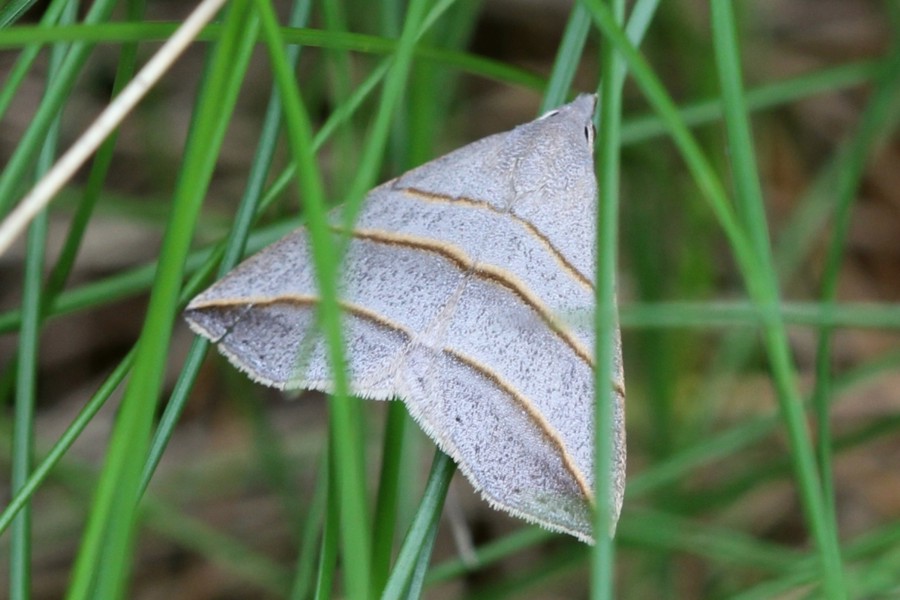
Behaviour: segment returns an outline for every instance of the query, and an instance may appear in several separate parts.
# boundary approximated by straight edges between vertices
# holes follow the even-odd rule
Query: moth
[[[458,464],[460,470],[491,505],[532,522],[592,543],[594,416],[594,326],[570,317],[594,310],[597,189],[593,156],[595,95],[585,95],[514,129],[478,140],[370,190],[350,235],[338,280],[349,384],[353,395],[374,400],[401,399],[426,434]],[[230,361],[256,381],[276,388],[333,391],[333,377],[325,341],[316,326],[317,289],[307,231],[302,227],[253,256],[191,301],[184,314],[193,331],[211,340]],[[609,503],[613,529],[621,508],[625,481],[624,380],[619,342],[611,384],[615,399],[610,435],[614,450]],[[331,213],[337,228],[341,213]]]

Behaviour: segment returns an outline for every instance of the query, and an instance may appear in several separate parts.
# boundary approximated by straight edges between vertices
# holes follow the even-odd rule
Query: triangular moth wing
[[[366,199],[343,264],[341,293],[351,388],[358,396],[377,399],[402,398],[417,421],[494,505],[545,526],[591,541],[593,382],[593,332],[591,327],[568,324],[559,316],[593,307],[596,187],[591,140],[585,137],[595,102],[593,95],[583,97],[515,130],[479,140],[374,189]],[[317,296],[306,233],[301,229],[257,254],[191,302],[185,315],[194,330],[218,343],[221,351],[256,380],[282,388],[332,389],[325,344],[313,327]],[[624,486],[623,399],[620,394],[614,413],[618,459],[613,475],[615,493],[611,503],[617,516]],[[312,338],[307,360],[299,361],[302,340]],[[616,385],[621,392],[621,359]]]

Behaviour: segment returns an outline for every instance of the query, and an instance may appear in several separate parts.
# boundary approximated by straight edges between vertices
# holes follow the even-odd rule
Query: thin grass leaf
[[[418,0],[410,4],[391,70],[386,77],[377,111],[370,129],[370,133],[363,150],[357,175],[349,189],[347,202],[343,212],[345,229],[349,229],[358,214],[367,191],[374,186],[377,178],[378,166],[385,150],[392,117],[401,98],[407,77],[411,67],[416,43],[425,32],[428,24],[433,22],[453,4],[454,0],[442,0],[425,12],[426,5]]]
[[[88,181],[88,185],[70,229],[56,262],[43,286],[40,315],[43,321],[51,311],[64,285],[74,263],[83,235],[111,161],[116,136],[112,135],[101,147],[92,166]],[[136,58],[136,47],[130,43],[123,50],[113,86],[113,97],[133,74]],[[128,6],[128,17],[136,20],[143,10],[142,2],[131,1]],[[62,59],[61,54],[54,49],[54,63],[59,63]],[[51,7],[44,16],[57,13]],[[19,327],[14,318],[11,327]],[[74,5],[69,3],[69,13]],[[59,69],[59,65],[55,64],[53,70]],[[75,17],[69,14],[68,21]],[[17,492],[14,485],[13,493]],[[55,132],[50,138],[55,138]]]
[[[343,529],[344,535],[345,565],[351,565],[344,573],[350,595],[361,595],[362,591],[354,586],[372,585],[369,560],[359,560],[359,553],[370,546],[368,528],[364,523],[367,518],[366,511],[361,505],[365,497],[364,486],[350,481],[352,473],[361,473],[362,458],[358,439],[359,425],[353,422],[359,419],[347,408],[345,375],[342,358],[335,348],[340,342],[340,332],[337,326],[337,305],[329,306],[336,296],[333,289],[334,283],[323,280],[334,277],[335,265],[324,247],[331,235],[325,230],[324,216],[320,222],[310,214],[309,225],[310,237],[322,301],[319,307],[319,318],[332,349],[331,362],[335,378],[335,397],[332,403],[332,421],[338,441],[335,451],[342,482],[339,493],[344,520],[352,517],[347,512],[353,510],[355,515],[352,525],[348,522]],[[350,186],[344,214],[345,224],[353,223],[365,193],[373,184],[389,130],[389,118],[400,97],[403,83],[409,70],[416,40],[422,35],[424,27],[449,7],[451,2],[439,2],[427,15],[424,2],[412,3],[399,41],[393,67],[386,78],[381,99],[369,137],[363,149],[356,177]],[[359,474],[352,481],[361,482],[363,478]]]
[[[826,310],[836,303],[839,272],[846,252],[853,206],[867,160],[875,145],[879,132],[889,128],[892,107],[896,100],[900,86],[900,45],[895,42],[892,51],[886,60],[882,74],[878,77],[875,89],[868,105],[862,113],[858,132],[848,153],[849,157],[846,169],[842,169],[836,193],[835,224],[822,275],[822,286],[821,299]],[[825,326],[820,329],[816,352],[816,373],[813,404],[817,419],[817,451],[823,490],[831,503],[828,509],[835,514],[831,422],[829,411],[832,391],[831,372],[833,337],[833,327]]]
[[[334,573],[337,563],[340,538],[340,511],[337,497],[338,475],[334,472],[335,466],[333,452],[329,451],[325,456],[327,464],[326,501],[324,525],[318,557],[318,567],[313,597],[317,600],[325,600],[333,597],[333,585]]]
[[[14,518],[22,509],[38,488],[46,479],[52,470],[60,461],[78,437],[100,410],[108,399],[122,382],[133,365],[134,357],[134,350],[127,355],[85,406],[81,410],[76,418],[54,445],[47,455],[31,473],[30,477],[0,515],[0,533],[6,530]]]
[[[382,463],[375,506],[375,525],[373,535],[372,557],[373,575],[373,589],[380,593],[385,587],[388,577],[393,552],[395,531],[397,523],[397,511],[402,472],[405,431],[409,423],[409,417],[403,404],[397,401],[391,401],[387,408],[387,420],[384,430],[384,442],[382,454]]]
[[[290,146],[297,165],[298,187],[305,206],[316,278],[321,300],[317,312],[318,322],[329,348],[329,359],[334,379],[334,392],[331,408],[332,433],[335,437],[333,451],[339,478],[338,497],[341,508],[342,535],[344,548],[346,593],[351,598],[361,599],[368,596],[371,588],[369,550],[371,546],[371,531],[365,503],[366,498],[364,472],[361,456],[357,406],[350,403],[337,301],[336,276],[337,261],[332,250],[333,243],[324,211],[324,190],[315,162],[311,125],[290,67],[283,53],[284,44],[272,9],[265,1],[257,1],[256,7],[262,23],[263,35],[283,102]]]
[[[36,0],[12,0],[0,9],[0,28],[7,27],[13,23],[33,5],[36,3]]]
[[[54,120],[71,90],[76,78],[80,73],[93,46],[78,42],[73,44],[56,76],[49,84],[45,94],[30,123],[27,130],[0,175],[0,215],[5,215],[12,205],[16,193],[25,177],[25,172],[36,155]],[[115,4],[112,0],[97,0],[91,7],[85,17],[85,23],[95,23],[107,20]]]
[[[133,542],[136,510],[140,495],[141,474],[149,445],[153,414],[162,381],[164,362],[176,312],[183,265],[190,245],[191,236],[215,162],[216,151],[223,139],[228,116],[233,108],[242,75],[247,65],[256,34],[255,20],[248,17],[246,3],[238,1],[231,4],[222,38],[213,55],[210,71],[198,99],[199,106],[219,104],[221,110],[200,112],[193,124],[185,154],[182,174],[174,198],[170,225],[160,253],[160,264],[137,349],[134,368],[123,398],[119,417],[113,432],[108,454],[69,590],[69,598],[120,597],[124,591],[129,567],[130,549]]]
[[[42,212],[30,226],[27,238],[27,253],[23,291],[22,327],[19,336],[14,413],[14,431],[12,443],[11,492],[18,495],[25,488],[32,469],[34,447],[34,419],[37,383],[42,281],[48,225],[47,212]],[[30,506],[25,502],[12,526],[9,555],[9,598],[17,600],[29,598],[31,585],[31,559],[32,517]]]
[[[804,560],[807,571],[816,568],[802,552],[785,546],[759,540],[746,534],[653,510],[637,509],[622,530],[622,542],[625,547],[636,545],[646,548],[673,550],[702,557],[713,564],[737,566],[773,572],[780,575],[800,569]]]
[[[39,43],[29,43],[23,49],[6,79],[0,87],[0,120],[4,117],[27,74],[42,48]],[[40,26],[53,29],[52,25],[58,23],[59,17],[63,9],[69,4],[69,0],[53,0],[47,7],[41,19]],[[7,25],[2,25],[0,30],[5,30]],[[8,5],[4,10],[12,7]],[[10,18],[14,18],[10,12]]]
[[[693,328],[702,329],[752,327],[763,325],[767,316],[756,306],[746,302],[695,302],[664,302],[623,305],[621,312],[622,323],[631,328]],[[830,327],[892,329],[900,328],[900,308],[893,304],[855,303],[845,303],[828,306],[818,302],[783,302],[778,309],[781,317],[785,324],[819,327]]]
[[[775,264],[780,282],[791,282],[812,251],[819,237],[823,235],[834,206],[832,191],[845,167],[845,162],[853,160],[851,149],[855,144],[851,141],[823,168],[779,233],[774,251]],[[864,79],[872,79],[880,69],[880,61],[866,61],[814,72],[768,86],[764,85],[745,94],[748,107],[766,105],[767,99],[773,102],[789,99],[800,93],[815,93],[831,89],[837,89],[846,84],[855,84]],[[756,344],[756,338],[741,335],[727,337],[714,354],[715,358],[709,366],[704,389],[700,394],[702,405],[710,405],[730,381],[729,373],[737,373],[750,359]],[[710,324],[717,323],[719,303],[710,306]],[[721,104],[716,100],[705,103],[712,107],[718,107],[710,117],[720,118]],[[801,322],[782,304],[782,309],[787,310],[784,317],[789,323]],[[689,121],[693,112],[689,108],[682,113]],[[885,128],[879,138],[884,139],[890,129]],[[810,307],[816,313],[821,314],[815,307]],[[802,309],[797,314],[808,312]],[[856,320],[851,318],[847,325]]]
[[[458,558],[441,563],[432,568],[428,573],[425,583],[429,585],[451,580],[492,565],[492,564],[510,556],[541,544],[557,536],[556,533],[537,527],[524,527],[513,533],[489,543],[478,546],[475,550],[472,563]]]
[[[779,301],[778,285],[769,240],[765,210],[743,94],[742,73],[733,11],[731,3],[719,2],[712,5],[713,40],[724,101],[726,127],[734,177],[738,210],[750,235],[761,271],[760,275],[768,278],[765,287],[765,300],[774,304]],[[800,491],[821,558],[822,590],[827,597],[835,599],[846,597],[836,520],[832,501],[824,497],[832,491],[822,489],[811,441],[797,387],[784,324],[776,312],[766,324],[765,335],[781,410],[789,435]]]
[[[406,590],[406,600],[418,600],[421,596],[426,573],[431,559],[431,555],[438,532],[437,523],[433,527],[428,530],[424,539]]]
[[[220,277],[232,269],[245,253],[251,226],[259,211],[266,203],[262,201],[263,190],[270,170],[282,124],[281,101],[274,86],[260,134],[260,141],[253,159],[244,193],[239,203],[230,234],[226,241],[218,271]],[[183,410],[209,345],[205,339],[197,337],[193,343],[153,438],[142,478],[141,489],[145,490],[173,433],[177,422]],[[296,26],[304,24],[308,18],[311,4],[308,0],[296,1],[288,24]],[[299,47],[288,48],[288,62],[295,67],[301,54]]]
[[[47,43],[59,41],[76,41],[96,43],[113,43],[166,40],[177,28],[178,24],[156,23],[143,23],[136,25],[125,23],[109,23],[101,25],[77,25],[54,28],[50,33],[38,27],[22,26],[0,30],[0,48],[15,48],[32,43]],[[416,57],[464,72],[500,82],[517,85],[534,90],[542,90],[545,84],[544,78],[525,69],[464,52],[422,46],[416,49]],[[383,55],[388,55],[396,50],[397,40],[355,33],[332,37],[314,29],[287,28],[282,31],[286,43]],[[220,26],[208,25],[199,35],[197,39],[207,41],[216,40],[220,35]]]
[[[326,90],[333,104],[342,104],[352,93],[350,52],[345,49],[327,50],[323,55],[326,72]],[[342,158],[335,167],[332,186],[336,197],[343,196],[345,183],[351,180],[355,169],[356,159],[356,146],[353,138],[352,123],[348,123],[336,132],[334,143],[336,155]],[[338,36],[347,32],[347,18],[342,4],[337,2],[327,2],[322,5],[324,29],[329,37]]]
[[[609,500],[612,496],[613,484],[610,477],[619,449],[614,446],[614,437],[605,434],[625,425],[613,422],[613,406],[617,399],[611,381],[615,381],[616,348],[619,341],[615,286],[618,251],[620,133],[622,110],[622,95],[624,64],[614,45],[604,38],[601,49],[601,67],[604,74],[600,87],[598,162],[599,168],[597,175],[598,209],[596,217],[597,251],[595,302],[595,347],[594,484],[595,497],[594,530],[595,545],[591,554],[591,599],[606,600],[614,597],[614,510]],[[617,23],[624,24],[625,4],[623,0],[610,0],[609,11]]]
[[[412,421],[401,401],[388,404],[378,491],[375,506],[375,526],[372,553],[373,559],[373,588],[379,593],[383,590],[388,578],[398,526],[404,529],[409,525],[407,516],[414,513],[413,491],[419,478],[415,467],[419,454],[412,446],[422,444],[410,435]],[[410,77],[406,92],[400,100],[405,106],[400,112],[407,115],[407,119],[391,118],[388,152],[391,172],[401,172],[425,162],[434,155],[435,139],[440,133],[441,116],[449,110],[457,77],[431,65],[424,65],[419,62],[411,66]],[[472,30],[475,4],[467,1],[448,6],[444,19],[437,20],[442,15],[435,10],[426,16],[422,29],[433,23],[433,27],[419,36],[420,44],[438,44],[442,47],[460,48]],[[400,21],[394,24],[385,23],[382,33],[389,37],[391,31],[400,31]]]
[[[533,568],[521,571],[510,577],[494,584],[481,586],[476,592],[470,594],[466,597],[471,600],[501,600],[505,598],[519,598],[526,594],[541,594],[542,587],[558,583],[583,565],[588,555],[585,546],[578,544],[569,544],[543,560]]]
[[[19,336],[14,413],[14,426],[12,443],[11,490],[13,494],[19,493],[26,485],[33,467],[34,451],[35,408],[37,397],[39,342],[42,319],[42,307],[45,303],[43,276],[50,216],[43,210],[29,228],[26,245],[26,259],[22,301],[22,325]],[[10,539],[9,597],[14,600],[25,600],[30,597],[32,561],[32,514],[30,505],[25,504],[13,524]],[[60,127],[60,114],[56,114],[39,153],[36,175],[37,179],[52,166],[57,150]],[[56,45],[52,49],[47,77],[48,84],[58,73],[68,48],[64,45]],[[70,4],[60,15],[60,21],[67,22],[75,19],[74,4]]]
[[[596,23],[616,44],[617,50],[623,53],[637,81],[652,104],[669,123],[674,139],[727,236],[733,252],[751,295],[766,315],[765,342],[778,392],[779,403],[787,426],[792,453],[796,460],[799,485],[811,529],[824,562],[823,568],[832,568],[840,564],[826,514],[818,482],[811,444],[794,382],[786,336],[782,325],[773,309],[777,304],[777,290],[770,276],[769,261],[765,256],[756,256],[752,244],[738,223],[732,210],[728,205],[721,184],[678,116],[674,106],[653,74],[616,25],[612,15],[605,6],[595,0],[588,0]],[[838,576],[831,573],[828,577],[827,589],[833,590],[840,584],[833,579]],[[753,227],[765,227],[765,223],[754,223]]]
[[[305,522],[302,529],[301,541],[294,570],[294,577],[288,597],[292,600],[300,600],[310,597],[315,582],[316,558],[315,546],[321,532],[324,539],[325,520],[325,510],[328,497],[329,474],[328,469],[328,451],[323,451],[320,456],[314,490]]]
[[[111,165],[119,132],[114,132],[102,143],[93,160],[87,182],[56,263],[47,279],[45,305],[45,312],[48,304],[54,300],[65,286],[74,264],[86,230],[100,196]],[[137,59],[137,43],[123,44],[111,90],[110,97],[115,98],[133,77],[136,69]],[[130,0],[127,5],[127,20],[137,22],[142,19],[145,11],[145,0]]]
[[[542,114],[564,103],[574,78],[575,72],[582,56],[591,24],[588,13],[582,4],[575,3],[571,11],[554,61],[552,70],[541,102],[540,113]]]
[[[773,83],[760,85],[745,91],[745,101],[748,109],[756,112],[791,103],[803,98],[840,90],[861,85],[875,78],[880,70],[880,60],[866,60],[813,71]],[[626,118],[622,131],[622,145],[627,146],[666,135],[667,129],[665,121],[654,112],[644,115]],[[722,101],[719,97],[686,104],[679,109],[680,116],[688,126],[693,127],[719,122],[723,114]]]
[[[382,600],[396,600],[406,598],[422,556],[430,557],[433,541],[433,530],[437,528],[444,501],[455,467],[453,461],[441,451],[437,449],[421,503],[404,541],[396,562],[381,596]],[[429,538],[432,543],[426,543]]]
[[[858,129],[819,172],[780,232],[773,254],[778,277],[781,282],[789,282],[806,262],[820,236],[825,234],[829,218],[834,208],[833,192],[842,174],[854,159],[854,148],[859,147],[857,140],[864,133]],[[704,396],[711,397],[721,394],[731,377],[729,374],[738,372],[751,358],[755,340],[745,335],[730,335],[715,353],[717,358],[710,366]],[[799,323],[798,316],[813,313],[821,316],[812,317],[807,323],[824,324],[828,319],[821,306],[811,306],[795,311],[796,317],[784,302],[781,306],[786,309],[785,320],[791,323]],[[867,73],[869,78],[874,78],[876,73],[883,68],[881,60],[857,65],[848,65],[848,75]],[[834,79],[836,84],[843,81],[844,67],[839,67],[833,71],[826,69],[821,83],[826,83]],[[857,323],[856,316],[864,312],[850,307],[846,313],[854,316],[835,318],[849,320],[843,321],[847,327]],[[875,144],[880,143],[891,129],[881,131]],[[831,311],[834,316],[845,311],[843,306]],[[805,87],[798,78],[797,87]],[[857,326],[866,326],[863,318]],[[814,72],[808,80],[816,79]]]

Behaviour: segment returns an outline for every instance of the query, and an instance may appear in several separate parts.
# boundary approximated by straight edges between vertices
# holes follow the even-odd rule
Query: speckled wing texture
[[[594,331],[583,315],[594,310],[596,183],[593,165],[593,113],[596,96],[584,96],[513,130],[484,138],[415,169],[370,191],[352,233],[342,265],[340,292],[349,380],[353,394],[369,399],[402,399],[418,423],[492,505],[533,522],[592,543],[594,382]],[[191,302],[185,315],[193,330],[217,343],[220,351],[257,381],[274,387],[332,391],[333,379],[325,341],[316,327],[317,292],[307,231],[301,228],[250,258]],[[625,467],[624,388],[620,349],[616,347],[612,441],[615,449],[610,502],[614,528],[622,503]],[[340,213],[334,213],[334,228],[340,228]]]

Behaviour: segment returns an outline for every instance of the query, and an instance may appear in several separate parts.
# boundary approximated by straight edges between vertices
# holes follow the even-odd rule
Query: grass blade
[[[734,175],[738,211],[750,236],[758,262],[758,278],[764,279],[762,299],[772,306],[779,304],[778,283],[771,252],[763,200],[744,98],[735,22],[732,4],[719,1],[712,6],[713,37],[725,112],[725,119]],[[846,597],[835,513],[827,508],[833,504],[825,500],[813,451],[811,439],[796,383],[784,323],[777,312],[766,319],[765,336],[783,418],[789,434],[800,491],[821,560],[823,593],[828,597],[836,599]]]
[[[407,596],[413,583],[414,575],[419,569],[420,561],[430,556],[434,537],[434,531],[438,526],[444,500],[456,466],[446,454],[438,450],[435,455],[422,501],[404,541],[393,570],[381,596],[382,600],[398,600]]]
[[[243,70],[247,65],[256,30],[253,19],[247,19],[246,4],[239,1],[231,5],[222,38],[213,55],[210,72],[199,98],[200,105],[220,103],[222,112],[203,111],[194,123],[186,150],[182,175],[175,196],[169,231],[160,253],[160,264],[137,349],[134,369],[122,401],[122,407],[111,439],[109,452],[74,572],[68,598],[119,597],[123,594],[129,567],[130,550],[134,537],[136,512],[140,494],[141,474],[146,458],[154,409],[161,385],[167,348],[176,311],[182,270],[206,187],[215,162],[215,150],[221,144],[228,115],[233,107]]]

